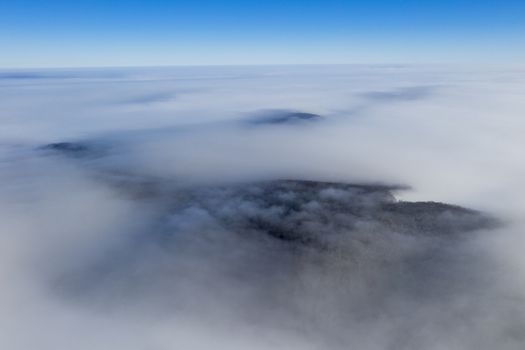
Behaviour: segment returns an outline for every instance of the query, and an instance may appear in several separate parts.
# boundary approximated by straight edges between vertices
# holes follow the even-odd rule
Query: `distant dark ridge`
[[[39,147],[39,149],[45,151],[50,151],[59,154],[71,157],[78,158],[87,158],[98,157],[104,155],[105,150],[99,145],[94,144],[90,144],[79,142],[58,142],[56,143],[52,143]]]
[[[273,111],[260,112],[253,118],[248,121],[249,124],[256,125],[264,125],[287,124],[294,124],[308,122],[318,121],[323,119],[323,117],[317,114],[295,111],[289,111],[271,110]]]
[[[42,149],[46,149],[51,150],[62,152],[71,153],[85,152],[88,151],[88,147],[85,145],[79,143],[67,142],[61,142],[57,143],[53,143],[43,146]]]

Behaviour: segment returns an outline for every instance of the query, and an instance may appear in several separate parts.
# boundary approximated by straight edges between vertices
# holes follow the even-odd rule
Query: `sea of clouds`
[[[525,345],[525,190],[522,182],[525,176],[525,69],[518,67],[392,66],[336,66],[202,67],[0,71],[0,348],[16,350],[37,349],[317,349],[523,349]]]

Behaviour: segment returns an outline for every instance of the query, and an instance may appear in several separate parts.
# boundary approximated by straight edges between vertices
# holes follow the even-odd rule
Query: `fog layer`
[[[520,185],[525,172],[524,155],[525,70],[481,67],[407,66],[345,66],[275,67],[173,68],[150,69],[0,72],[0,281],[0,347],[7,349],[351,349],[522,349],[525,345],[525,291],[524,226],[525,192]]]

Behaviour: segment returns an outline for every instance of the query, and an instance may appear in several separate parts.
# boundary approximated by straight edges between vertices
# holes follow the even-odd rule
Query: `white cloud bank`
[[[525,191],[521,185],[525,170],[524,153],[525,69],[388,66],[320,66],[316,67],[253,67],[142,69],[135,70],[0,72],[0,282],[0,347],[7,349],[348,349],[522,349],[525,344],[525,288],[524,229]],[[399,199],[447,202],[490,213],[504,223],[450,236],[443,227],[465,227],[465,215],[450,208],[436,214],[425,206],[414,221],[381,190],[370,193],[326,184],[310,193],[308,187],[278,187],[277,179],[408,185],[413,189],[394,192]],[[55,142],[73,142],[46,148],[41,146]]]

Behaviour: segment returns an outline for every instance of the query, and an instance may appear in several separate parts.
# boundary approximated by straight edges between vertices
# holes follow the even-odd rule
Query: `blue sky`
[[[86,1],[5,0],[0,2],[0,68],[32,67],[119,66],[217,64],[366,63],[471,63],[520,63],[525,61],[525,0],[455,0],[419,0],[377,0],[365,1],[321,0],[241,1],[235,0],[175,1],[98,0]]]

